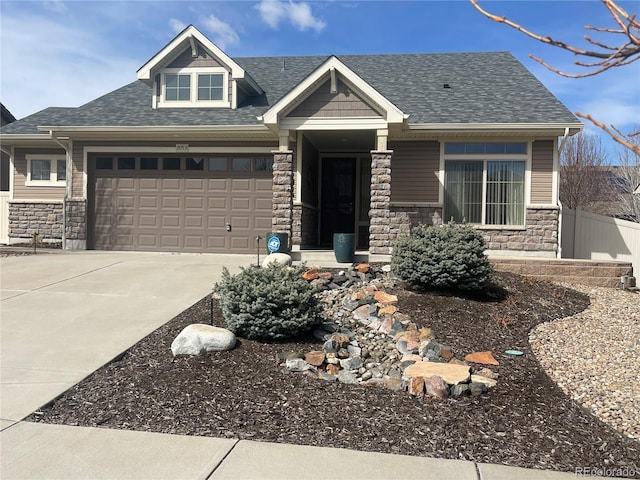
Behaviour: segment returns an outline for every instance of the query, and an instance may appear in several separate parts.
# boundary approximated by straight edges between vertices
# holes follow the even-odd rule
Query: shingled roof
[[[578,124],[578,120],[542,83],[508,52],[482,52],[475,53],[361,55],[345,55],[338,58],[347,66],[406,114],[410,124],[452,123],[485,124],[497,123],[508,124]],[[262,96],[250,98],[236,109],[210,108],[151,108],[152,89],[141,81],[135,81],[77,108],[49,108],[1,128],[3,134],[38,134],[37,126],[179,126],[202,125],[260,125],[259,117],[327,60],[327,56],[271,57],[237,58],[232,59],[250,74],[265,92]],[[442,88],[446,83],[451,88]]]

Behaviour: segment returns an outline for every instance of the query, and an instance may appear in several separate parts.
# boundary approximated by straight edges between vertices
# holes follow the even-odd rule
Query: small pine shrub
[[[443,289],[450,288],[470,291],[481,290],[489,281],[492,271],[489,261],[484,253],[485,243],[481,235],[469,226],[456,224],[449,224],[441,226],[428,226],[420,224],[412,229],[411,234],[399,238],[395,244],[392,254],[392,270],[399,278],[415,288],[434,289]]]
[[[314,294],[315,290],[301,277],[305,267],[284,267],[275,263],[265,268],[254,267],[242,270],[236,275],[232,276],[227,269],[223,269],[222,281],[215,286],[215,290],[219,295],[223,315],[229,329],[239,336],[250,339],[261,340],[280,340],[298,336],[308,331],[322,321],[320,303]]]

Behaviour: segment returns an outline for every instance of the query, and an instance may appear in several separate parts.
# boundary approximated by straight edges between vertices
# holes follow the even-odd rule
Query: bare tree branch
[[[618,161],[619,165],[616,169],[616,175],[619,186],[619,202],[621,206],[621,217],[627,220],[634,221],[640,223],[640,194],[633,194],[640,184],[640,154],[635,153],[629,149],[625,149],[618,154]],[[640,146],[640,125],[638,125],[636,135],[629,135],[629,137],[635,145]]]
[[[635,154],[640,155],[640,144],[631,140],[631,138],[640,135],[640,130],[631,133],[626,135],[624,134],[618,129],[612,125],[609,127],[593,118],[590,114],[583,114],[576,111],[576,115],[581,118],[588,120],[611,136],[613,140],[619,143],[635,153]]]
[[[596,67],[595,71],[577,74],[569,74],[550,67],[547,63],[536,57],[531,57],[554,72],[570,78],[577,78],[595,75],[609,69],[626,64],[627,60],[640,55],[640,21],[636,20],[636,15],[630,15],[612,0],[601,0],[610,13],[615,22],[620,26],[620,30],[612,28],[586,26],[587,29],[603,33],[622,35],[626,38],[622,45],[615,47],[608,45],[585,36],[586,41],[599,49],[610,51],[590,50],[580,48],[548,36],[544,36],[531,31],[519,24],[510,20],[506,17],[493,14],[485,10],[478,4],[478,0],[470,0],[474,7],[486,17],[496,22],[505,24],[536,40],[569,51],[579,56],[602,59],[594,64],[588,64],[578,61],[574,62],[577,66],[590,67]]]

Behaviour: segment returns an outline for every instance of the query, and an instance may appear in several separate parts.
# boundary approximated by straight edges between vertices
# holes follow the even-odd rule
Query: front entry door
[[[356,158],[323,158],[322,163],[320,244],[324,246],[332,245],[334,233],[355,233],[356,215]]]

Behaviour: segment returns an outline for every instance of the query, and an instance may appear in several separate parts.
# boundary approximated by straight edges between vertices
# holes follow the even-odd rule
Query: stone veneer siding
[[[369,215],[370,219],[369,240],[369,252],[372,254],[391,254],[391,238],[392,238],[390,221],[391,215],[390,207],[391,191],[391,163],[392,151],[372,151],[371,176],[371,187],[370,208]]]
[[[534,252],[557,252],[558,246],[558,238],[559,208],[528,208],[526,211],[526,228],[522,230],[492,229],[486,229],[484,228],[480,230],[487,244],[487,248],[494,251],[503,250]]]
[[[318,239],[318,233],[317,229],[318,221],[318,210],[307,206],[298,204],[293,206],[292,240],[292,245],[309,246],[316,246]]]
[[[87,237],[87,213],[86,200],[82,199],[65,200],[65,215],[66,219],[65,230],[65,240],[79,240],[86,241]]]
[[[40,239],[57,240],[62,240],[64,216],[62,202],[17,202],[13,201],[9,203],[9,238],[33,238],[33,235],[37,233]]]
[[[287,233],[292,240],[293,236],[293,151],[274,151],[273,178],[272,229],[273,232]]]

